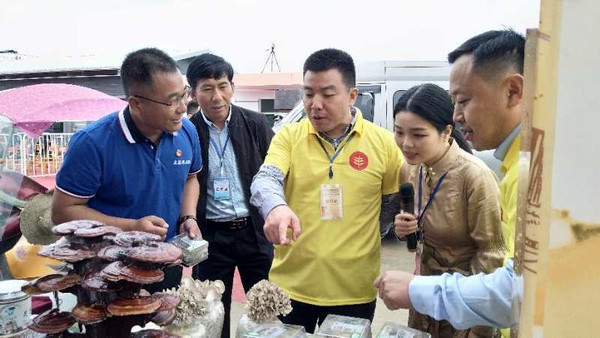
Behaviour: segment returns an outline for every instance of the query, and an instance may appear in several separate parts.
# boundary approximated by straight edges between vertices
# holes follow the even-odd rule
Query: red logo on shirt
[[[176,156],[178,157],[182,156],[182,151],[181,149],[177,149],[176,152]]]
[[[351,154],[349,158],[349,162],[350,166],[356,170],[361,171],[368,167],[369,160],[367,156],[367,155],[362,152],[358,151],[355,151],[355,152]]]

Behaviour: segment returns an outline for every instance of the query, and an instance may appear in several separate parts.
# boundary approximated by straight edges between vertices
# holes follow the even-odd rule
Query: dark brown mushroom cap
[[[101,274],[102,278],[109,281],[115,282],[120,280],[121,271],[125,268],[125,264],[123,262],[119,261],[114,261],[116,262],[111,263],[102,269]]]
[[[81,284],[83,288],[89,291],[100,292],[110,292],[121,291],[122,287],[115,283],[110,282],[105,280],[102,276],[102,272],[99,272],[88,275]]]
[[[102,321],[106,319],[108,314],[104,306],[97,304],[89,305],[81,304],[77,304],[72,310],[72,315],[79,323],[84,324],[94,324]]]
[[[76,230],[81,229],[85,229],[98,227],[106,225],[104,223],[92,220],[75,220],[59,224],[53,227],[52,232],[56,235],[63,236],[72,235]]]
[[[69,274],[65,275],[57,274],[50,274],[52,275],[47,275],[38,279],[34,284],[40,291],[45,292],[50,292],[63,290],[78,284],[81,280],[81,276],[74,274]]]
[[[178,260],[168,263],[167,266],[170,267],[178,266],[178,265],[182,264],[183,260],[184,259],[178,259]]]
[[[128,248],[116,245],[109,245],[99,250],[97,254],[98,257],[105,260],[110,261],[115,261],[119,260],[127,253],[128,249]]]
[[[150,284],[162,281],[164,278],[164,274],[162,270],[156,269],[146,269],[133,265],[126,266],[122,261],[116,261],[106,266],[101,272],[101,277],[105,280],[113,282],[116,282],[120,280],[127,280],[127,281],[139,284]]]
[[[174,338],[179,337],[160,330],[152,329],[148,329],[140,331],[133,333],[131,333],[130,337],[135,338]]]
[[[123,232],[123,230],[117,227],[113,226],[104,225],[104,226],[77,229],[73,234],[78,237],[90,238],[102,236],[110,234],[117,234]]]
[[[117,234],[113,240],[115,244],[126,247],[136,246],[143,245],[147,245],[152,243],[161,241],[161,237],[158,235],[140,231],[130,231],[126,232],[122,232]]]
[[[156,292],[151,296],[160,300],[162,304],[158,311],[163,311],[167,310],[174,309],[178,306],[181,300],[178,296],[175,295],[162,292]]]
[[[78,249],[72,247],[71,243],[56,243],[51,245],[47,246],[41,248],[38,253],[39,255],[65,261],[72,263],[95,257],[96,253],[92,250],[84,248]]]
[[[116,235],[110,234],[108,234],[103,236],[103,241],[105,241],[107,243],[114,243],[114,239],[116,238]]]
[[[38,287],[34,285],[34,282],[29,282],[31,283],[26,284],[21,287],[21,290],[29,295],[37,295],[45,293],[46,292],[41,291]]]
[[[181,249],[172,244],[162,242],[152,246],[139,246],[130,249],[126,255],[129,258],[135,261],[162,264],[169,264],[179,260],[183,257],[183,253]]]
[[[169,309],[171,310],[166,310],[158,312],[151,320],[153,322],[157,325],[160,326],[166,326],[172,323],[174,320],[176,316],[176,309]]]
[[[55,334],[63,332],[73,325],[75,323],[75,319],[70,312],[59,312],[55,309],[49,312],[36,317],[32,321],[28,326],[30,329],[40,333]]]
[[[164,271],[157,269],[145,269],[138,267],[134,265],[130,265],[125,267],[120,271],[119,278],[135,283],[142,284],[150,284],[162,281],[164,278]]]
[[[123,316],[138,315],[154,313],[161,305],[161,301],[152,297],[141,297],[137,297],[116,299],[109,304],[107,309],[112,315],[117,316]]]

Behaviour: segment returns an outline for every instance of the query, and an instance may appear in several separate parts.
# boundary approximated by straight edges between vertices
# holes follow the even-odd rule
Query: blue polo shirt
[[[155,215],[164,219],[169,225],[167,240],[177,234],[177,223],[180,212],[183,195],[184,185],[189,174],[194,174],[202,170],[202,161],[198,133],[190,121],[184,118],[182,128],[176,133],[163,133],[159,144],[155,145],[139,132],[133,121],[129,111],[126,107],[123,111],[111,114],[82,129],[73,135],[62,165],[56,177],[56,188],[69,195],[89,200],[87,205],[91,208],[108,215],[117,217],[137,219],[150,215]]]

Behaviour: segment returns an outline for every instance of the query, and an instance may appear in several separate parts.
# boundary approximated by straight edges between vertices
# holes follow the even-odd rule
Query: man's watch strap
[[[181,216],[178,221],[178,225],[180,225],[186,221],[190,219],[193,219],[197,224],[197,220],[196,216],[192,215],[184,215],[186,216]]]

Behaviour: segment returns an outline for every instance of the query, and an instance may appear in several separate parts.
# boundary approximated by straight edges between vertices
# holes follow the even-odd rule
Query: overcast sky
[[[538,28],[539,0],[343,0],[337,1],[315,0],[87,0],[0,0],[0,50],[13,49],[24,55],[42,58],[52,55],[69,56],[94,55],[121,55],[139,48],[152,46],[164,49],[173,54],[208,49],[228,59],[239,73],[260,72],[268,57],[271,44],[275,43],[275,51],[281,70],[289,72],[300,71],[304,60],[309,54],[321,48],[334,47],[346,50],[354,57],[357,63],[378,60],[445,60],[446,54],[468,38],[486,30],[510,27],[524,34],[526,28]]]

